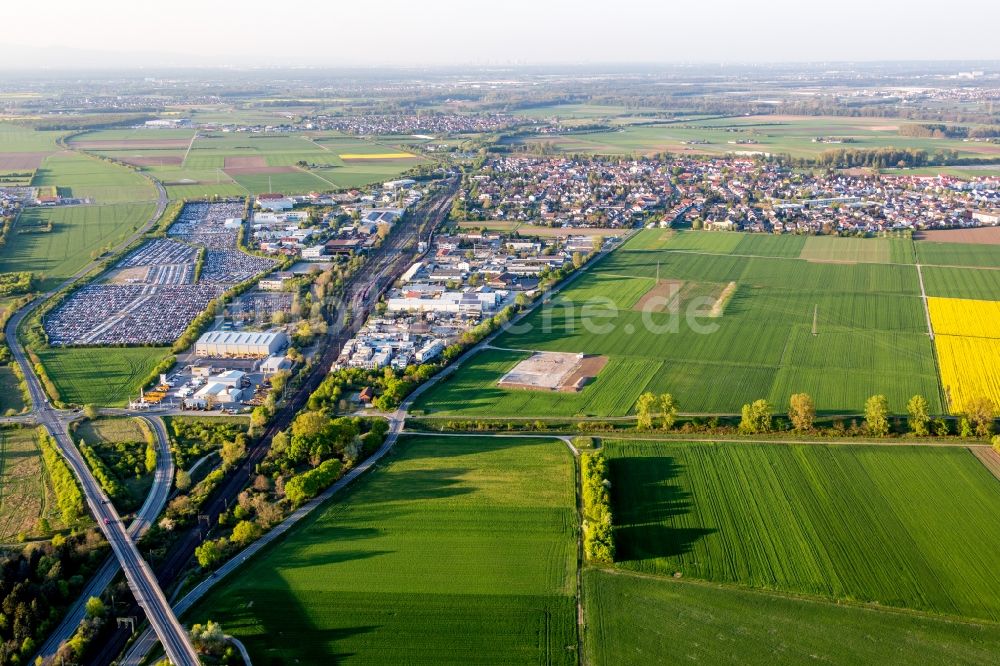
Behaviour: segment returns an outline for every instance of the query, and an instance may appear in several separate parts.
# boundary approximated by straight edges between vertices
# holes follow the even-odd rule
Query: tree
[[[223,444],[220,454],[224,467],[230,468],[236,464],[246,453],[246,442],[244,436],[238,435],[233,442],[227,442]]]
[[[994,402],[986,396],[970,400],[966,406],[966,417],[976,437],[983,438],[988,438],[993,432],[994,419],[996,418],[996,407]]]
[[[912,433],[918,436],[927,436],[929,433],[929,426],[931,419],[929,412],[929,403],[922,395],[915,395],[907,402],[908,420],[908,424]]]
[[[103,617],[106,613],[106,609],[105,605],[101,599],[97,597],[91,596],[86,602],[85,607],[86,615],[91,618]]]
[[[217,540],[207,540],[195,549],[195,555],[200,567],[207,569],[212,567],[222,559],[225,553],[225,549],[227,542],[225,538],[221,538]]]
[[[251,543],[260,537],[262,533],[261,527],[255,523],[247,520],[241,520],[233,529],[231,540],[235,543],[242,546]]]
[[[772,423],[772,406],[764,399],[759,399],[750,404],[743,405],[741,412],[741,421],[739,425],[739,432],[742,434],[756,434],[767,433],[771,431]]]
[[[656,396],[650,392],[645,392],[639,396],[636,405],[637,425],[637,429],[651,429],[653,425],[653,416],[652,412],[657,402]]]
[[[660,419],[661,427],[665,430],[671,429],[675,424],[678,412],[678,407],[671,393],[665,393],[659,396]]]
[[[84,405],[83,412],[85,417],[90,420],[93,420],[98,418],[100,414],[99,409],[95,405],[91,404]]]
[[[192,646],[199,654],[220,654],[225,650],[226,644],[226,638],[221,626],[217,622],[209,621],[205,624],[196,624],[191,627],[190,634]]]
[[[865,403],[865,424],[869,433],[877,437],[883,437],[888,435],[890,429],[889,416],[889,410],[887,398],[882,394],[870,396]]]
[[[188,472],[182,469],[177,469],[175,476],[175,485],[178,491],[187,491],[191,486],[191,478]]]
[[[1000,453],[1000,435],[994,435],[992,439],[992,447],[995,452]]]
[[[796,393],[791,396],[788,416],[796,432],[807,432],[812,430],[816,415],[815,403],[810,395],[805,393]]]
[[[572,261],[574,268],[578,269],[584,265],[585,261],[584,256],[579,252],[574,252],[572,256]]]

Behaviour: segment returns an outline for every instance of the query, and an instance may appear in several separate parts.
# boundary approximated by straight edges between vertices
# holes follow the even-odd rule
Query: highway
[[[196,665],[199,661],[185,631],[173,614],[155,577],[125,529],[115,509],[102,490],[73,443],[67,425],[73,414],[54,408],[49,402],[17,335],[17,330],[24,318],[60,290],[69,286],[99,266],[100,261],[92,261],[54,289],[34,299],[10,318],[5,329],[6,339],[14,359],[22,370],[28,389],[36,422],[48,430],[81,486],[88,505],[125,574],[133,594],[163,643],[168,656],[176,666]],[[158,181],[152,180],[158,192],[157,207],[148,221],[118,246],[117,251],[136,241],[156,223],[165,210],[168,201],[166,191]]]
[[[129,526],[127,532],[130,538],[137,539],[148,530],[165,506],[170,493],[174,472],[174,462],[169,447],[169,442],[163,422],[159,417],[142,417],[156,437],[157,464],[152,486],[144,503]],[[110,555],[90,580],[78,598],[70,608],[56,629],[47,639],[35,657],[45,659],[55,656],[61,644],[72,636],[85,616],[85,603],[91,597],[99,596],[110,584],[121,569],[116,557]]]

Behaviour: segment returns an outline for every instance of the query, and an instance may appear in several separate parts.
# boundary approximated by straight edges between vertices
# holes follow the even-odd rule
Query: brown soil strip
[[[978,228],[944,230],[929,230],[917,232],[914,237],[918,240],[946,243],[966,243],[992,245],[1000,245],[1000,227],[978,227]]]
[[[11,152],[9,153],[0,153],[0,170],[33,170],[38,168],[42,163],[45,157],[52,153],[42,152]]]
[[[575,370],[567,377],[559,388],[560,391],[569,392],[577,392],[581,390],[594,378],[595,378],[609,361],[608,357],[604,356],[588,356],[583,359]]]
[[[136,156],[134,157],[119,158],[124,162],[136,166],[168,166],[181,165],[182,161],[182,157],[178,156]]]
[[[970,447],[970,451],[981,461],[998,480],[1000,480],[1000,454],[991,447],[981,446],[976,447]]]
[[[634,311],[664,312],[668,311],[670,307],[676,305],[678,299],[680,295],[681,290],[684,286],[684,281],[674,280],[661,280],[642,296],[633,306]],[[656,304],[650,303],[656,298]]]

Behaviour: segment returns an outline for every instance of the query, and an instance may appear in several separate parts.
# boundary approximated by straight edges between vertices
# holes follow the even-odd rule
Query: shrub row
[[[61,513],[62,519],[66,524],[71,524],[77,521],[84,513],[84,501],[82,493],[69,467],[58,450],[54,440],[43,427],[39,427],[38,432],[39,445],[41,449],[44,463],[52,481],[57,503]]]
[[[607,472],[607,462],[601,452],[581,454],[582,493],[584,517],[584,552],[589,561],[610,563],[614,561],[615,553],[612,514],[608,489]]]

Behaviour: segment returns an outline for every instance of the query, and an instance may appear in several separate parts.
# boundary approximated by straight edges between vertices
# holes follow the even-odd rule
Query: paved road
[[[312,369],[304,377],[295,393],[286,400],[260,438],[251,444],[243,461],[228,474],[199,512],[208,517],[208,524],[214,524],[219,514],[232,504],[255,472],[257,465],[268,452],[271,439],[277,431],[287,429],[310,395],[328,374],[331,364],[336,360],[343,345],[360,327],[383,291],[389,288],[395,279],[422,255],[416,250],[417,240],[430,241],[433,231],[446,217],[459,184],[458,179],[453,177],[443,181],[440,188],[412,211],[402,222],[398,223],[383,245],[372,252],[367,263],[349,282],[345,289],[344,302],[340,314],[349,308],[352,320],[338,330],[332,331]],[[168,586],[185,569],[195,549],[205,537],[204,529],[196,525],[181,536],[158,567],[157,572],[163,584]],[[95,661],[105,663],[112,661],[124,647],[130,635],[127,630],[116,632]]]
[[[173,614],[149,566],[141,557],[134,543],[126,531],[116,511],[93,476],[71,438],[67,426],[70,414],[52,407],[17,336],[17,329],[25,317],[58,291],[69,286],[100,265],[100,261],[92,261],[51,291],[41,295],[29,303],[10,318],[5,330],[7,341],[15,361],[19,364],[27,384],[32,404],[32,411],[39,425],[44,426],[52,436],[81,486],[90,509],[124,571],[132,592],[158,634],[162,638],[167,654],[176,666],[198,665],[198,659],[185,631]],[[168,199],[162,184],[154,180],[158,193],[158,204],[153,215],[143,226],[119,245],[117,249],[122,249],[136,240],[153,226],[165,210]]]
[[[189,610],[209,592],[218,582],[226,577],[259,551],[278,539],[313,511],[330,499],[389,453],[403,432],[407,413],[417,398],[451,373],[464,362],[484,347],[502,331],[497,331],[467,351],[450,365],[426,382],[417,387],[404,401],[396,411],[384,416],[389,420],[390,430],[385,441],[377,451],[318,496],[305,504],[261,538],[236,555],[209,577],[193,589],[173,606],[174,611],[179,617]],[[119,663],[125,666],[139,666],[156,644],[156,638],[149,628],[133,644]],[[562,440],[574,455],[578,454],[569,437],[554,435],[535,435],[544,438]],[[586,270],[581,270],[574,273],[551,292],[556,293],[579,278]],[[539,298],[511,322],[517,322],[543,303],[545,299]],[[587,264],[588,267],[614,249],[609,247]],[[516,433],[509,437],[520,437]]]
[[[136,539],[146,532],[163,509],[168,499],[174,474],[174,462],[169,447],[169,442],[163,422],[159,418],[151,417],[142,417],[156,437],[157,455],[157,464],[152,485],[145,501],[127,530],[129,538]],[[71,637],[85,616],[85,605],[88,598],[99,596],[110,584],[121,569],[118,560],[110,554],[98,571],[91,579],[78,598],[70,608],[57,628],[48,638],[32,662],[39,658],[48,659],[54,656],[62,643]]]

